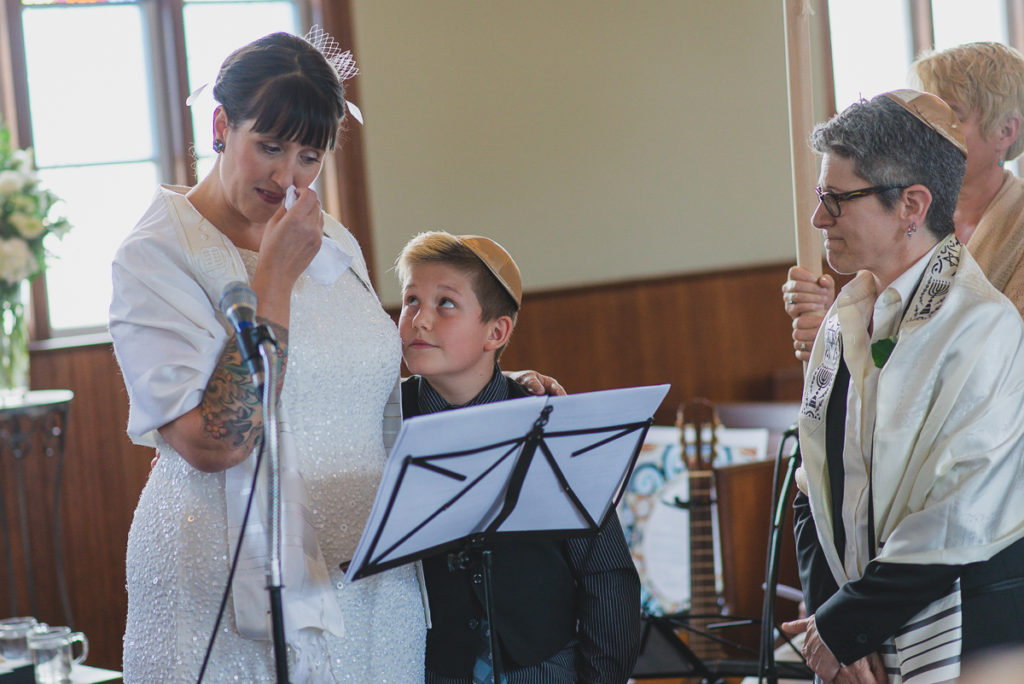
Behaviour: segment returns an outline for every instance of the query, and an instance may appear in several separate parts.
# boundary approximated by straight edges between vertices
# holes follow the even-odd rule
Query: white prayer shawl
[[[111,304],[110,329],[130,397],[129,436],[138,444],[157,446],[156,429],[197,406],[232,329],[218,310],[218,300],[228,282],[249,280],[235,245],[200,215],[184,195],[188,188],[164,186],[159,189],[152,205],[120,249],[113,265],[115,299]],[[297,649],[302,666],[302,630],[319,629],[343,636],[344,626],[308,508],[306,487],[296,463],[294,441],[284,405],[279,407],[279,451],[281,463],[283,527],[282,540],[283,602],[287,641]],[[265,640],[271,638],[265,573],[268,554],[265,467],[258,482],[255,503],[246,531],[245,552],[239,562],[232,590],[238,632],[248,638]],[[323,284],[331,284],[349,268],[372,293],[366,268],[353,236],[326,213],[324,245],[306,272]],[[224,472],[230,555],[234,553],[256,464],[256,453]],[[384,411],[384,449],[392,447],[401,422],[400,390],[397,384]]]
[[[1024,327],[1015,307],[989,284],[970,254],[951,237],[936,245],[899,329],[895,348],[879,374],[874,426],[861,426],[865,434],[872,433],[871,476],[878,560],[891,563],[964,564],[986,560],[1024,535],[1024,496],[1018,492],[1024,466]],[[825,414],[840,354],[844,354],[838,312],[842,291],[819,329],[809,363],[799,423],[805,485],[821,546],[837,583],[851,581],[832,539],[832,517],[825,449]],[[921,612],[934,616],[954,608],[959,625],[959,591],[954,592]],[[872,277],[862,271],[855,280]],[[913,682],[947,680],[924,678]],[[911,654],[899,654],[901,663]]]

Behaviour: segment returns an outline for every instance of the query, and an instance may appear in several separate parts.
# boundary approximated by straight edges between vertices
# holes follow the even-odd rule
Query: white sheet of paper
[[[625,480],[641,430],[624,434],[622,429],[589,434],[558,435],[567,431],[628,425],[647,421],[667,394],[668,384],[553,397],[531,397],[417,417],[404,422],[385,468],[375,502],[345,578],[350,581],[368,564],[377,565],[415,555],[484,530],[497,518],[521,445],[513,443],[529,433],[545,405],[552,408],[543,436],[558,466],[590,516],[599,524]],[[518,505],[497,532],[587,530],[587,520],[576,511],[538,448],[527,473]],[[572,453],[593,446],[577,456]]]

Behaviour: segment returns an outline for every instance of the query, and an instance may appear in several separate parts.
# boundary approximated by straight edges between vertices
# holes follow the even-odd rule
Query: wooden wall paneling
[[[139,494],[148,476],[152,450],[132,445],[125,433],[128,403],[121,376],[109,344],[94,346],[32,352],[31,379],[33,389],[67,388],[75,392],[68,423],[61,511],[67,579],[75,625],[90,638],[89,664],[120,670],[122,641],[127,605],[125,586],[125,553],[128,531]],[[46,612],[39,618],[60,624],[60,616]]]
[[[6,530],[12,554],[12,562],[8,565],[4,557],[0,606],[0,614],[15,616],[29,615],[48,616],[53,620],[60,620],[62,615],[57,579],[53,557],[53,487],[49,484],[55,482],[57,466],[56,459],[45,457],[42,439],[34,424],[30,445],[25,456],[18,458],[6,444],[0,452],[0,485],[2,489]],[[16,591],[13,603],[9,594],[10,582]],[[27,429],[29,420],[20,421],[20,430]],[[25,492],[18,492],[18,482],[25,482]],[[25,520],[21,515],[22,496],[25,504]],[[24,549],[28,545],[28,568]],[[28,534],[22,535],[22,525],[26,526]]]
[[[780,398],[774,395],[775,376],[800,368],[792,353],[790,322],[781,305],[780,287],[786,276],[786,267],[781,265],[537,293],[527,293],[513,337],[501,360],[504,369],[533,368],[557,378],[571,392],[668,382],[673,385],[655,417],[658,424],[672,424],[677,404],[699,395],[715,401],[770,400]]]

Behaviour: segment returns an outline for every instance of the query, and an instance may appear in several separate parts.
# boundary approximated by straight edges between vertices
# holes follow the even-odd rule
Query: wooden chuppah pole
[[[811,223],[811,217],[816,208],[817,197],[813,191],[817,174],[815,154],[807,141],[813,126],[813,113],[810,26],[811,7],[810,0],[783,0],[792,167],[797,265],[816,275],[821,276],[821,237]],[[795,449],[782,477],[781,459],[776,465],[773,480],[773,511],[769,533],[768,559],[766,564],[765,593],[761,619],[761,636],[758,664],[759,682],[763,679],[772,684],[779,682],[775,651],[775,622],[779,564],[781,559],[782,537],[786,510],[791,504],[791,488],[800,463],[799,450]],[[804,362],[805,377],[808,364]]]
[[[784,0],[787,77],[793,182],[797,265],[817,275],[821,275],[821,239],[819,233],[810,223],[810,218],[816,207],[817,199],[813,189],[816,183],[817,167],[815,155],[807,141],[813,126],[813,113],[810,32],[810,16],[812,12],[810,0]]]

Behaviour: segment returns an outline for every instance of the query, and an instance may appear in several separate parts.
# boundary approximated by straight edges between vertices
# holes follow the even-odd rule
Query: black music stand
[[[814,678],[813,672],[802,662],[776,661],[774,637],[775,619],[775,602],[778,592],[778,574],[784,525],[796,468],[800,465],[799,443],[795,445],[787,464],[787,471],[780,483],[780,468],[784,460],[783,451],[788,440],[797,435],[795,426],[785,431],[779,446],[774,470],[769,542],[766,561],[765,596],[760,620],[731,618],[726,616],[692,616],[697,617],[722,617],[723,623],[708,626],[708,630],[761,622],[761,639],[757,660],[730,658],[703,661],[677,635],[677,630],[686,630],[701,638],[705,638],[741,650],[749,650],[704,630],[698,630],[687,624],[690,617],[687,612],[645,616],[640,657],[632,675],[636,679],[675,677],[699,677],[702,683],[716,684],[728,677],[758,677],[758,681],[777,684],[779,678],[809,680]],[[677,501],[676,506],[687,507],[686,503]]]
[[[669,389],[666,385],[603,391],[562,397],[533,397],[417,417],[405,422],[390,455],[371,513],[345,578],[351,581],[446,551],[458,551],[482,560],[486,618],[493,627],[489,547],[498,539],[553,538],[595,534],[621,497],[655,411]],[[500,658],[492,627],[490,646],[498,682]]]
[[[790,505],[790,497],[796,476],[796,470],[801,466],[801,455],[797,428],[795,424],[784,433],[773,473],[773,508],[770,526],[766,565],[765,596],[763,605],[758,673],[759,681],[766,681],[770,684],[778,684],[781,664],[775,660],[775,604],[778,593],[778,579],[783,530],[786,518],[786,511]],[[788,461],[785,475],[780,483],[779,477],[783,449],[790,438],[796,439]]]
[[[736,648],[743,648],[727,640],[717,637],[705,630],[696,630],[688,625],[689,616],[685,613],[676,613],[670,615],[645,617],[641,645],[641,653],[631,677],[639,681],[654,678],[698,678],[702,684],[718,684],[727,678],[758,677],[760,673],[760,660],[741,658],[726,658],[702,660],[677,635],[678,630],[686,630],[702,638],[706,638]],[[779,662],[774,665],[776,676],[788,679],[813,680],[813,673],[801,662]],[[732,624],[749,624],[751,620],[738,620],[727,622],[730,618],[723,616],[723,624],[709,625],[709,629],[732,626]]]

